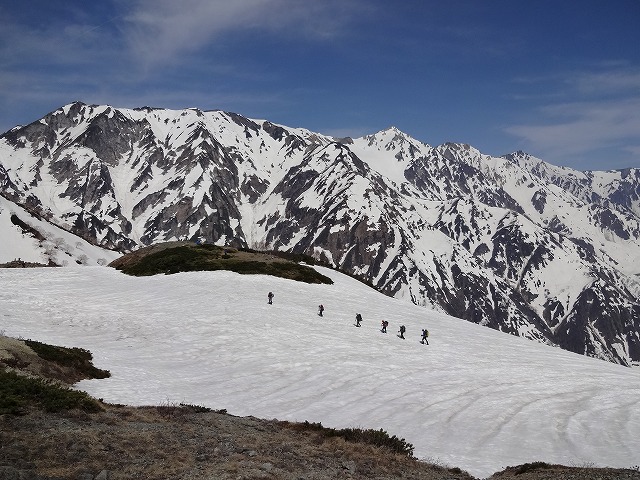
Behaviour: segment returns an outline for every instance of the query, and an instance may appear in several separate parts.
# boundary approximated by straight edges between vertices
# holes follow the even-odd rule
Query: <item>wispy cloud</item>
[[[10,18],[0,19],[0,62],[14,69],[24,67],[68,67],[76,65],[105,63],[112,60],[116,53],[121,52],[122,47],[112,27],[105,28],[104,22],[82,23],[73,18],[65,17],[63,22],[58,18],[37,26],[19,23]]]
[[[617,70],[582,74],[569,78],[568,82],[576,86],[581,93],[598,95],[607,94],[616,94],[622,92],[635,92],[640,95],[640,71]]]
[[[186,0],[178,2],[171,0],[137,0],[125,18],[124,33],[128,47],[137,61],[151,68],[176,62],[182,54],[194,52],[215,41],[222,35],[229,32],[256,30],[294,34],[308,38],[323,39],[332,38],[342,32],[350,17],[356,10],[359,0],[328,0],[321,2],[303,2],[296,0]]]
[[[592,102],[561,104],[546,107],[541,110],[546,123],[539,125],[519,125],[508,127],[507,132],[522,138],[532,145],[553,156],[577,155],[593,149],[615,145],[622,140],[638,138],[640,130],[640,97],[616,102]]]
[[[362,0],[328,0],[321,2],[304,2],[296,0],[125,0],[115,0],[103,6],[97,3],[85,6],[75,3],[43,8],[24,6],[16,11],[0,4],[0,129],[6,129],[34,118],[69,101],[103,102],[120,106],[137,106],[145,104],[178,108],[187,105],[235,109],[250,115],[257,105],[273,105],[287,102],[286,96],[275,90],[266,91],[237,88],[234,82],[273,81],[274,72],[258,62],[253,67],[234,60],[232,55],[218,60],[210,47],[254,33],[316,43],[329,42],[346,34],[359,8],[368,9]],[[26,106],[38,104],[40,109],[35,113],[23,113]],[[54,9],[48,15],[46,8]]]
[[[506,132],[519,138],[530,148],[549,158],[560,159],[569,157],[573,160],[596,151],[611,149],[626,153],[627,158],[638,153],[636,146],[640,138],[640,70],[615,68],[610,70],[569,74],[562,77],[554,77],[563,83],[564,87],[558,85],[554,96],[556,100],[564,100],[553,103],[548,91],[540,92],[540,99],[546,102],[535,110],[536,118],[531,122],[505,127]],[[550,78],[545,78],[543,82],[550,83]],[[638,158],[635,163],[640,164]]]

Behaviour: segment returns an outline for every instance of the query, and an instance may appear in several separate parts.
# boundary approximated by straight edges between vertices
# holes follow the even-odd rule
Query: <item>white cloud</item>
[[[623,139],[637,137],[640,132],[640,97],[630,100],[611,102],[592,102],[563,104],[545,107],[541,110],[548,121],[545,125],[518,125],[506,128],[507,132],[520,137],[537,146],[551,151],[570,153],[578,153]],[[554,122],[553,118],[566,117],[566,121]]]
[[[640,71],[612,70],[612,71],[589,73],[576,76],[571,82],[582,92],[588,94],[613,94],[624,91],[633,91],[640,92]]]
[[[507,132],[524,140],[530,148],[534,148],[546,158],[555,160],[570,157],[585,156],[596,150],[607,148],[615,148],[634,154],[633,149],[625,144],[629,142],[637,142],[640,131],[640,98],[630,100],[607,103],[581,103],[558,105],[543,109],[547,119],[545,124],[531,125],[518,125],[507,128]],[[557,117],[565,117],[565,121],[556,121]]]
[[[214,41],[220,36],[231,31],[246,30],[262,30],[272,32],[288,32],[316,38],[331,38],[343,28],[358,2],[354,0],[344,1],[303,2],[295,0],[186,0],[178,2],[171,0],[138,0],[125,19],[125,34],[128,45],[135,58],[149,67],[161,66],[175,62],[182,54],[195,51]]]
[[[635,69],[623,69],[618,65],[609,70],[603,69],[592,72],[573,73],[562,77],[556,76],[556,89],[549,90],[549,77],[541,80],[547,90],[540,92],[540,99],[546,100],[547,104],[540,107],[534,112],[536,116],[535,120],[505,128],[505,132],[520,138],[528,148],[535,150],[546,158],[557,160],[564,157],[586,157],[604,149],[616,149],[620,153],[635,156],[638,152],[636,146],[640,138],[640,72]],[[565,102],[551,103],[553,99],[558,100],[562,96]],[[558,80],[564,87],[558,85]]]

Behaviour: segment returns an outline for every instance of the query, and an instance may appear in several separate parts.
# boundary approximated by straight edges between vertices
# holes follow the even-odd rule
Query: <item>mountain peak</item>
[[[429,145],[415,139],[395,126],[391,126],[372,134],[361,137],[367,141],[370,146],[376,145],[380,148],[384,148],[387,150],[408,146],[412,150],[421,146],[425,147],[429,147]]]
[[[407,137],[408,135],[403,132],[398,128],[394,126],[390,126],[388,127],[368,136],[383,137],[393,137],[398,136]]]

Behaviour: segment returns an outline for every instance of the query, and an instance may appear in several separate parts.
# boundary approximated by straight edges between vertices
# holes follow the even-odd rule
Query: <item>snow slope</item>
[[[136,405],[183,402],[227,409],[231,414],[316,422],[333,427],[382,428],[414,444],[416,456],[460,467],[481,478],[507,466],[536,460],[570,465],[595,464],[601,466],[628,467],[640,464],[640,371],[517,338],[385,296],[350,278],[326,269],[320,271],[334,279],[335,285],[309,285],[267,276],[243,276],[229,272],[199,272],[139,278],[129,277],[105,266],[71,269],[0,269],[0,332],[47,342],[91,349],[97,367],[110,369],[113,378],[81,382],[78,387],[106,401]],[[419,344],[421,327],[430,329],[429,346]],[[401,322],[407,326],[406,341],[395,336]],[[378,331],[382,318],[390,321],[388,335]],[[356,312],[363,314],[362,328],[353,327]],[[322,319],[315,313],[320,302],[327,308]],[[267,291],[275,292],[274,305],[267,305]]]
[[[107,264],[119,257],[120,253],[96,246],[77,236],[35,216],[16,204],[0,196],[0,263],[5,263],[19,259],[26,262],[41,263],[46,264],[50,261],[65,266]],[[38,239],[32,233],[24,232],[22,228],[11,221],[12,215],[16,215],[20,220],[39,233],[42,238]]]

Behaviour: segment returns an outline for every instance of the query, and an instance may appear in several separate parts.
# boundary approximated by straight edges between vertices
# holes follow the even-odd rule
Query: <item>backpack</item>
[[[400,332],[403,333],[406,331],[405,327],[403,324],[400,328]]]
[[[425,329],[425,336],[428,337],[429,335],[429,331]]]

